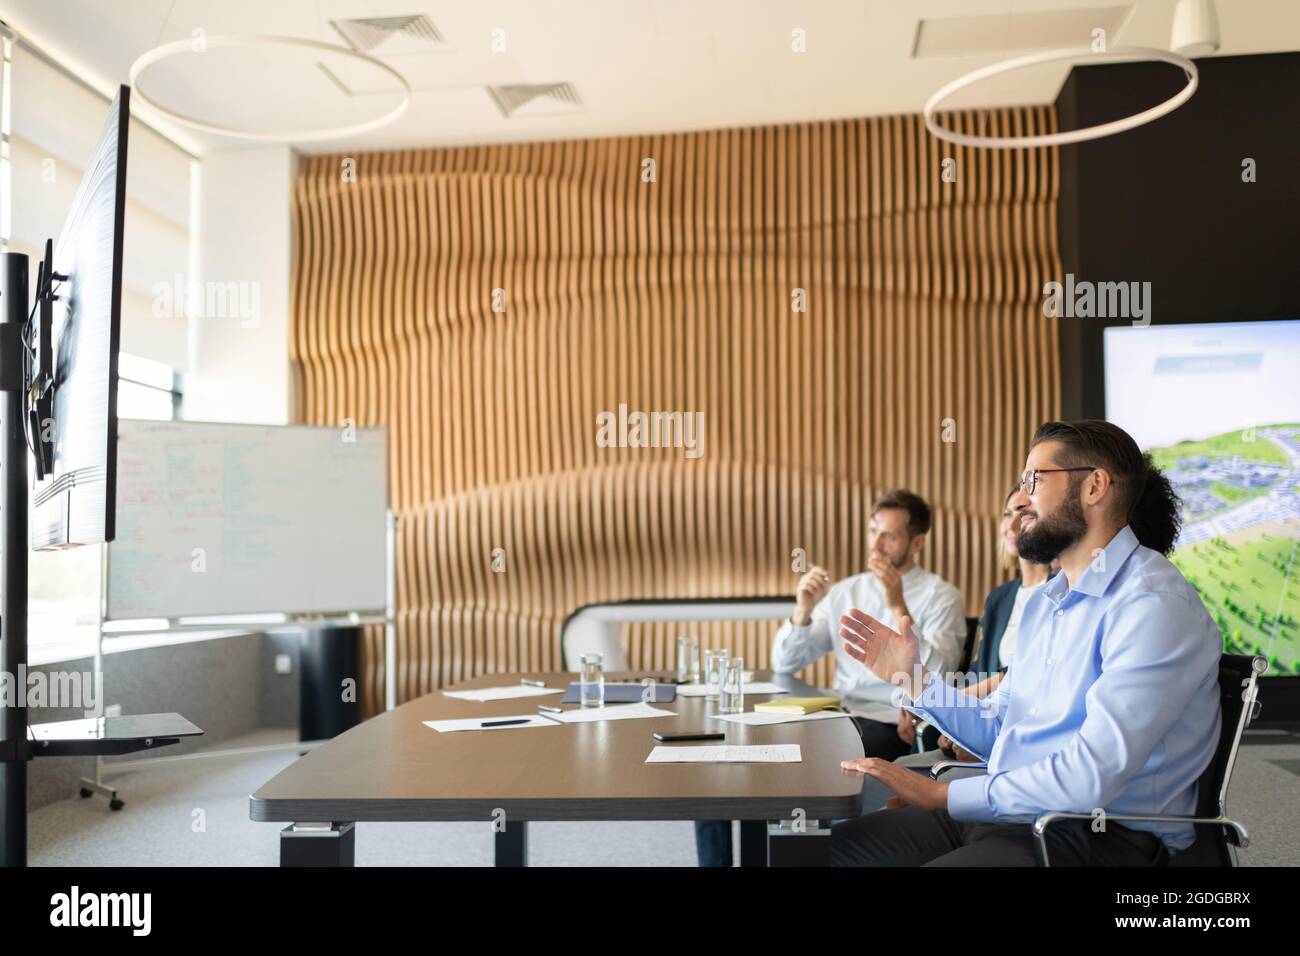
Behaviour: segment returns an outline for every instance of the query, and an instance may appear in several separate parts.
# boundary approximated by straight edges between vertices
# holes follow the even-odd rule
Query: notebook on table
[[[754,705],[754,711],[758,712],[805,715],[825,710],[839,710],[839,700],[834,697],[785,697],[776,700],[761,702]]]

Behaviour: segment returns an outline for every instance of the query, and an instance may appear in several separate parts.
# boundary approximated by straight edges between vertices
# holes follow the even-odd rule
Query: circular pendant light
[[[1155,48],[1135,47],[1117,47],[1102,53],[1076,48],[1050,50],[1010,59],[973,71],[943,86],[928,99],[924,108],[924,119],[927,129],[938,138],[959,145],[981,148],[1025,148],[1066,145],[1096,139],[1126,131],[1153,121],[1172,112],[1192,97],[1198,86],[1198,70],[1193,61],[1176,53]],[[1184,88],[1167,100],[1145,111],[1114,121],[1074,130],[1022,137],[994,137],[960,133],[941,127],[934,118],[940,103],[954,93],[986,78],[1029,66],[1065,60],[1084,59],[1091,61],[1146,59],[1160,60],[1182,68],[1188,80]]]
[[[251,140],[278,142],[303,142],[332,139],[359,134],[381,127],[397,119],[408,108],[412,89],[400,72],[376,58],[349,48],[321,41],[298,37],[244,34],[226,34],[206,37],[203,42],[205,48],[245,48],[272,46],[317,50],[344,56],[382,71],[397,82],[402,99],[398,105],[378,117],[339,127],[254,131],[212,123],[168,108],[149,96],[140,86],[140,75],[154,64],[180,54],[196,52],[191,38],[187,38],[160,45],[142,54],[130,67],[130,81],[136,99],[141,100],[172,121],[200,131]]]

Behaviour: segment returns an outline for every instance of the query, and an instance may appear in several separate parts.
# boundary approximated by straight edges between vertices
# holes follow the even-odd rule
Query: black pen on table
[[[481,728],[495,727],[513,725],[527,724],[531,722],[531,718],[513,719],[482,722],[480,725]]]

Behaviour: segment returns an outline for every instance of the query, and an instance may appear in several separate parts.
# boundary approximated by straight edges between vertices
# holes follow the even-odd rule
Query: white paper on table
[[[480,702],[547,695],[563,693],[568,689],[558,689],[546,687],[538,687],[520,684],[474,689],[462,691],[443,691],[444,696],[453,698]]]
[[[743,684],[743,693],[759,695],[768,694],[785,694],[789,693],[788,689],[771,682],[753,682]],[[678,685],[677,693],[684,697],[699,697],[706,696],[707,689],[705,684]]]
[[[660,709],[645,703],[630,703],[628,704],[614,704],[601,707],[584,708],[564,711],[550,716],[565,723],[594,722],[608,720],[676,716],[675,712]]]
[[[773,745],[670,746],[655,746],[647,758],[646,763],[784,763],[801,762],[801,747],[797,744]]]
[[[819,711],[809,714],[772,713],[752,711],[743,713],[723,715],[719,714],[708,715],[715,719],[746,725],[765,725],[849,717],[848,712],[836,711]]]
[[[440,732],[447,732],[477,730],[500,730],[523,729],[530,727],[549,726],[558,726],[555,722],[537,714],[529,715],[518,715],[423,721],[424,725]],[[484,727],[483,724],[507,720],[525,720],[529,722],[523,723]]]

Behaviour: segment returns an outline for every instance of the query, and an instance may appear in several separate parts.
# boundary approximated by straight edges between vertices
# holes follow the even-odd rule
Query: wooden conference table
[[[497,865],[525,865],[528,821],[732,819],[741,821],[741,865],[767,865],[768,821],[827,821],[860,813],[864,777],[840,769],[841,760],[862,755],[860,736],[849,718],[750,727],[708,718],[718,705],[701,697],[682,697],[655,706],[675,712],[675,716],[556,725],[546,727],[440,733],[422,724],[426,720],[535,714],[539,703],[559,707],[560,695],[479,702],[448,698],[438,691],[382,713],[310,751],[250,796],[251,820],[291,822],[281,833],[281,865],[353,865],[356,823],[376,821],[482,821],[492,824]],[[721,730],[728,736],[711,744],[800,744],[803,762],[782,764],[646,764],[655,732]],[[488,674],[446,689],[511,685],[526,677],[562,689],[577,678],[573,673]],[[754,680],[776,682],[797,696],[820,692],[792,676],[757,672]],[[607,680],[672,679],[662,672],[607,674]],[[745,710],[773,695],[746,695]],[[435,866],[438,860],[411,861]]]

